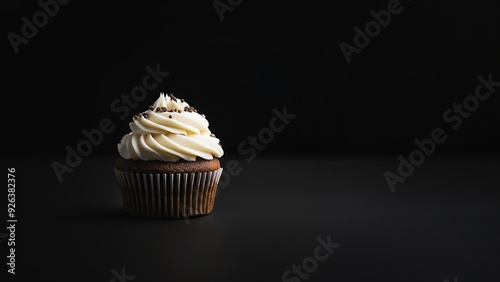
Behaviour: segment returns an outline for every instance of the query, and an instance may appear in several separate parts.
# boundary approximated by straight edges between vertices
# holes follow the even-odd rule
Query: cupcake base
[[[187,173],[150,173],[130,172],[114,169],[120,188],[125,212],[135,217],[146,218],[184,218],[207,215],[211,213],[213,209],[217,187],[223,168],[212,171]]]

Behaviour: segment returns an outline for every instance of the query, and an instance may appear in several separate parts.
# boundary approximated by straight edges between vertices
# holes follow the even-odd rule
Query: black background
[[[19,281],[49,280],[54,281],[110,281],[112,268],[118,271],[123,267],[139,281],[280,281],[283,272],[312,254],[318,236],[343,244],[307,281],[441,281],[458,276],[460,281],[498,281],[499,226],[498,162],[500,89],[493,93],[454,131],[442,118],[445,111],[474,93],[478,75],[500,81],[499,4],[493,1],[401,1],[402,12],[393,16],[389,24],[348,64],[339,46],[342,41],[352,45],[356,26],[362,28],[373,19],[369,11],[385,9],[389,1],[337,1],[331,3],[243,1],[221,21],[211,1],[145,1],[108,4],[73,1],[61,6],[59,11],[16,55],[7,37],[8,32],[21,33],[22,17],[31,18],[40,8],[36,1],[14,1],[2,5],[4,133],[3,167],[15,167],[17,180]],[[181,97],[208,117],[210,128],[220,139],[225,152],[221,165],[235,160],[243,170],[221,189],[213,214],[187,222],[135,220],[124,215],[112,167],[118,154],[116,148],[134,114],[144,110],[157,99],[160,91]],[[397,172],[398,155],[406,156],[417,147],[412,141],[429,138],[434,128],[443,128],[448,137],[415,173],[392,194],[382,174],[386,171]],[[52,161],[65,162],[66,146],[74,147],[85,138],[81,131],[95,129],[103,118],[110,118],[117,129],[103,136],[103,141],[60,183],[50,165]],[[142,83],[146,66],[156,67],[171,74],[123,120],[109,108],[113,101]],[[251,163],[237,151],[237,146],[269,125],[274,109],[285,108],[296,116]],[[2,263],[7,252],[4,237],[0,239]]]
[[[369,11],[386,9],[388,1],[341,1],[334,4],[297,2],[283,3],[245,1],[231,12],[224,12],[222,23],[212,2],[169,1],[114,4],[69,2],[26,44],[21,44],[16,55],[6,36],[3,42],[5,49],[4,99],[9,120],[4,130],[13,138],[7,138],[7,147],[30,146],[30,150],[7,150],[8,156],[31,155],[64,156],[66,144],[74,147],[83,137],[81,130],[96,128],[102,118],[110,118],[117,127],[94,149],[93,154],[116,154],[116,146],[122,135],[128,132],[128,123],[134,114],[145,109],[156,100],[160,92],[171,93],[186,100],[208,116],[211,130],[219,136],[228,155],[236,152],[237,145],[268,125],[273,109],[285,106],[299,117],[266,147],[266,153],[309,154],[368,154],[398,156],[414,149],[413,140],[427,138],[434,128],[446,126],[442,117],[444,111],[473,93],[479,76],[491,75],[498,82],[499,44],[498,2],[490,1],[402,1],[402,13],[392,16],[390,23],[348,64],[338,45],[343,41],[354,46],[354,26],[362,28],[373,19]],[[498,96],[496,91],[454,132],[448,131],[450,139],[438,149],[437,154],[498,154]],[[148,66],[157,66],[171,74],[122,120],[109,107],[122,93],[129,94],[134,86],[141,84]],[[9,3],[2,9],[5,31],[20,34],[23,16],[30,18],[39,8],[35,1]],[[18,121],[25,113],[30,121],[22,127]]]

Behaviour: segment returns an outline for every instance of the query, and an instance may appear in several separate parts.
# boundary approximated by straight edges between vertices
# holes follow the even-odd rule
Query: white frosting
[[[208,160],[221,157],[223,152],[219,139],[212,135],[208,127],[210,125],[205,117],[197,113],[195,109],[189,106],[184,100],[176,98],[172,95],[166,95],[162,93],[150,109],[134,117],[134,121],[128,124],[132,131],[124,136],[118,146],[119,153],[124,159],[145,160],[143,161],[158,160],[173,162],[182,159],[189,161],[194,161],[198,157]]]

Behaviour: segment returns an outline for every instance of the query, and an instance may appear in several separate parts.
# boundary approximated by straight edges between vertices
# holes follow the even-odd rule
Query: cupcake
[[[207,215],[211,213],[213,209],[217,186],[222,172],[219,159],[224,154],[219,139],[208,130],[209,123],[204,115],[200,114],[183,99],[179,99],[174,96],[161,93],[159,97],[149,109],[133,117],[133,121],[129,123],[131,132],[123,136],[117,147],[120,155],[114,165],[114,170],[121,192],[125,212],[135,217],[148,218],[183,218]]]

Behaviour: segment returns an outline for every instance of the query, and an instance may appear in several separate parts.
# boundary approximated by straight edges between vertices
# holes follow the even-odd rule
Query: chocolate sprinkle
[[[177,98],[172,94],[169,94],[170,97],[173,101],[174,99],[176,103],[177,102]]]
[[[184,107],[184,111],[191,112],[197,112],[197,110],[193,107],[186,107],[188,106]]]
[[[172,118],[172,115],[169,115],[169,118]]]

